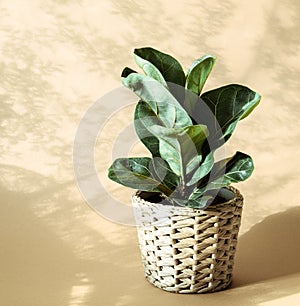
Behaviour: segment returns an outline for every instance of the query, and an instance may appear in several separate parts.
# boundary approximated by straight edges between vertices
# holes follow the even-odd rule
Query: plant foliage
[[[150,152],[153,157],[133,157],[116,159],[110,167],[108,173],[109,178],[120,184],[136,189],[159,194],[166,198],[170,203],[197,208],[204,208],[211,204],[215,196],[219,191],[233,183],[243,181],[250,177],[254,168],[252,158],[247,154],[240,152],[229,158],[215,162],[214,157],[215,150],[224,144],[232,135],[239,121],[248,116],[258,104],[261,98],[259,94],[244,86],[236,84],[228,85],[202,93],[204,85],[214,65],[216,58],[211,55],[206,55],[194,61],[185,75],[181,65],[175,58],[152,48],[147,48],[134,49],[134,58],[137,65],[143,70],[144,74],[138,73],[130,68],[126,67],[121,74],[123,85],[133,91],[140,99],[136,106],[134,117],[134,124],[137,135]]]

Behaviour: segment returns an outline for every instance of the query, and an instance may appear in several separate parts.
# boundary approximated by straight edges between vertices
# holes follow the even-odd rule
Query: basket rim
[[[144,191],[138,190],[134,193],[132,197],[132,201],[146,206],[154,206],[158,208],[172,208],[183,213],[199,213],[207,211],[218,211],[225,207],[231,207],[242,206],[244,198],[238,189],[232,186],[227,186],[225,188],[233,192],[235,196],[231,199],[224,202],[211,205],[203,209],[183,206],[177,206],[170,204],[172,203],[167,204],[157,203],[148,201],[139,196]]]

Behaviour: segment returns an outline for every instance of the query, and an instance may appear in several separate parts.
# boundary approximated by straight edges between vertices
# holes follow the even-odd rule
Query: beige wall
[[[0,306],[65,305],[199,305],[202,301],[208,305],[297,305],[300,279],[299,248],[299,226],[300,216],[298,188],[299,182],[299,142],[300,4],[297,0],[213,1],[150,1],[37,1],[4,1],[0,2],[0,93],[1,97],[0,120],[0,200]],[[239,149],[253,156],[256,168],[252,178],[238,186],[246,198],[233,288],[217,294],[201,296],[181,296],[164,293],[144,281],[134,229],[107,221],[90,209],[80,195],[73,177],[72,149],[77,127],[84,113],[98,98],[120,86],[120,71],[127,65],[134,67],[132,55],[133,47],[151,46],[176,56],[186,69],[193,60],[208,52],[217,55],[217,62],[205,89],[231,83],[242,83],[261,93],[263,97],[261,104],[250,117],[241,123],[227,148],[228,155]],[[96,146],[96,162],[100,177],[113,196],[129,204],[131,191],[106,180],[106,169],[111,161],[111,149],[118,132],[132,121],[132,108],[128,107],[111,119]],[[144,149],[138,146],[132,150],[140,154]]]

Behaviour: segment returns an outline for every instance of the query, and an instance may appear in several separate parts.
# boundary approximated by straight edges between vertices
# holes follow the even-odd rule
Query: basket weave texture
[[[230,285],[232,277],[232,272],[243,203],[243,197],[237,189],[230,187],[228,188],[235,193],[235,197],[227,202],[211,206],[204,210],[153,203],[143,200],[138,191],[133,197],[133,203],[137,225],[139,244],[146,278],[155,286],[170,292],[183,293],[202,293],[218,291],[224,289]]]

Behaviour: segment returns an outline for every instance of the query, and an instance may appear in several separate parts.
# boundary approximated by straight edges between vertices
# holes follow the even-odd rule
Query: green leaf
[[[143,70],[146,75],[156,80],[162,84],[163,86],[167,88],[168,87],[164,78],[159,70],[150,62],[142,58],[137,55],[134,55],[135,62],[136,62],[139,67]]]
[[[207,79],[212,69],[216,59],[213,55],[206,55],[202,57],[193,62],[189,69],[187,73],[185,88],[189,90],[190,90],[197,95],[201,95],[200,94]]]
[[[126,77],[132,73],[137,73],[137,72],[128,67],[125,67],[122,72],[121,75],[121,77]]]
[[[136,95],[149,105],[156,117],[161,121],[161,125],[171,128],[174,127],[181,127],[188,126],[192,124],[191,118],[174,97],[166,88],[157,81],[147,76],[135,73],[133,73],[122,79],[123,85],[134,91]]]
[[[223,199],[224,203],[234,198],[234,193],[227,188],[221,188],[217,190],[211,190],[207,192],[201,192],[195,196],[195,194],[192,195],[186,199],[178,199],[176,198],[172,199],[173,201],[179,205],[184,206],[190,207],[198,209],[204,209],[213,203],[216,197],[217,196]],[[172,197],[174,195],[171,195],[171,199]]]
[[[213,186],[223,185],[221,187],[228,186],[231,182],[235,183],[238,182],[243,181],[250,177],[254,169],[253,159],[248,155],[244,153],[240,152],[236,152],[236,153],[233,157],[220,161],[213,167],[212,172],[213,178],[217,178],[212,182]]]
[[[109,169],[108,173],[108,177],[114,181],[125,186],[144,191],[152,191],[161,192],[168,196],[173,192],[158,179],[153,176],[150,169],[151,158],[143,157],[141,158],[120,158],[115,160]]]
[[[210,173],[205,177],[203,179],[195,190],[193,191],[194,195],[191,195],[193,199],[200,196],[206,191],[209,190],[217,189],[228,186],[232,183],[236,183],[245,180],[250,177],[254,169],[253,159],[248,155],[244,153],[240,152],[236,152],[234,156],[230,158],[224,159],[215,163]]]
[[[176,59],[169,55],[149,47],[134,49],[134,54],[144,59],[151,63],[159,70],[166,82],[174,83],[184,87],[185,85],[185,75],[181,65]]]
[[[135,129],[138,136],[143,143],[149,150],[153,157],[159,157],[159,142],[157,138],[152,135],[148,128],[149,126],[156,125],[160,125],[168,127],[180,127],[185,125],[189,125],[192,123],[190,118],[188,115],[166,88],[156,81],[149,77],[132,72],[127,74],[127,77],[122,79],[123,85],[131,89],[143,100],[138,103],[135,110],[134,120]]]
[[[260,101],[261,97],[259,94],[244,86],[235,84],[233,84],[209,91],[201,95],[201,99],[207,104],[215,117],[214,122],[205,122],[209,129],[211,135],[217,135],[217,138],[222,138],[226,141],[230,138],[239,120],[250,114]]]
[[[184,128],[178,129],[171,129],[156,125],[149,128],[153,135],[155,135],[159,140],[159,148],[160,156],[167,162],[174,173],[181,178],[183,184],[186,176],[187,167],[188,163],[197,155],[201,154],[202,145],[208,135],[208,131],[206,126],[200,125],[188,126]]]
[[[203,209],[207,207],[211,202],[213,200],[213,196],[211,195],[204,195],[195,200],[187,198],[183,199],[184,198],[172,198],[172,201],[181,206],[183,206],[198,209]]]
[[[149,166],[150,169],[153,174],[156,178],[170,189],[175,190],[177,186],[178,186],[180,182],[179,178],[171,169],[167,162],[163,160],[163,159],[159,157],[154,157],[156,158],[153,158]]]
[[[134,125],[136,133],[141,141],[147,148],[151,153],[153,157],[160,157],[159,148],[159,140],[152,133],[148,128],[154,125],[160,125],[161,121],[157,115],[147,103],[142,101],[139,101],[135,109],[134,118]]]
[[[214,159],[213,152],[212,152],[208,154],[202,163],[199,162],[192,166],[193,171],[195,168],[196,170],[192,172],[192,176],[191,174],[190,177],[187,182],[187,186],[191,186],[197,183],[198,182],[210,172],[212,168],[214,163]],[[200,157],[202,157],[201,154]]]

